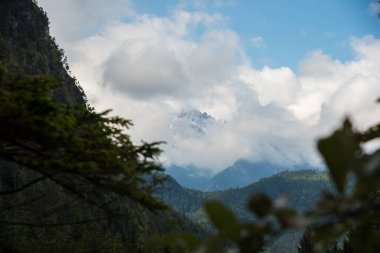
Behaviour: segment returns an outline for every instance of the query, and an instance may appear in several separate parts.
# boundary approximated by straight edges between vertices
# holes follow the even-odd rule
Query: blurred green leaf
[[[253,211],[256,216],[261,218],[262,217],[267,216],[272,210],[272,202],[270,198],[263,194],[257,193],[255,193],[250,199],[248,205],[249,209]]]
[[[174,232],[168,234],[161,238],[157,238],[153,240],[156,245],[164,246],[168,246],[175,252],[194,252],[200,247],[201,243],[198,237],[195,235],[191,233],[184,233]]]
[[[215,201],[209,201],[204,204],[204,208],[209,217],[211,221],[217,229],[221,230],[227,227],[236,223],[237,223],[237,220],[235,214],[224,206],[221,202]]]
[[[298,214],[296,210],[291,208],[279,208],[275,210],[274,213],[275,216],[283,227],[298,227],[297,214]]]
[[[346,118],[342,127],[334,132],[332,135],[326,138],[319,140],[318,145],[319,152],[321,153],[328,167],[330,174],[335,185],[338,191],[341,193],[344,191],[348,174],[350,170],[353,170],[361,165],[358,165],[359,159],[362,154],[361,149],[359,143],[359,139],[353,130],[351,122]]]

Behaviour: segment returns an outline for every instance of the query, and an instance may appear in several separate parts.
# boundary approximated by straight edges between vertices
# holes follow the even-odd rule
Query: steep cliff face
[[[63,51],[59,49],[53,38],[49,35],[49,22],[45,12],[32,0],[0,0],[0,68],[4,69],[8,72],[17,74],[38,75],[47,75],[58,79],[58,84],[52,92],[53,98],[60,103],[72,105],[85,105],[85,96],[83,91],[76,83],[75,79],[68,74],[63,63]],[[0,161],[1,170],[0,173],[0,184],[3,183],[3,188],[5,178],[12,183],[17,179],[3,176],[8,174],[15,176],[15,167],[11,168],[2,161]]]
[[[84,94],[82,90],[76,83],[75,79],[70,76],[67,72],[67,65],[64,64],[64,57],[63,50],[59,49],[53,38],[49,35],[49,22],[45,12],[32,0],[0,0],[0,65],[8,71],[27,74],[40,74],[53,76],[59,80],[59,85],[53,90],[53,97],[61,103],[70,104],[85,104]]]

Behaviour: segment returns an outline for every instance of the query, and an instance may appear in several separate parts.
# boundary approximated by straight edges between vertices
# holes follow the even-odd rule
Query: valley
[[[284,171],[262,179],[245,187],[211,192],[206,192],[185,188],[173,179],[170,179],[158,194],[158,197],[171,207],[206,229],[212,231],[213,229],[206,215],[203,210],[203,204],[208,201],[213,200],[221,201],[235,213],[239,219],[249,221],[254,219],[254,217],[247,207],[248,199],[255,193],[263,193],[275,200],[286,202],[286,205],[300,211],[306,211],[314,207],[318,200],[324,190],[331,190],[332,185],[326,172],[311,170],[297,170],[293,171]],[[277,250],[283,250],[285,246],[288,252],[297,252],[296,248],[301,235],[302,231],[287,233],[275,239],[270,246],[271,252],[275,253],[282,252]]]

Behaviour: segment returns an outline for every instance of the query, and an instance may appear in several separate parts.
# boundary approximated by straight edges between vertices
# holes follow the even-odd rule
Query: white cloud
[[[251,39],[251,41],[252,45],[257,48],[265,48],[266,46],[266,45],[263,38],[260,36],[258,36]]]
[[[63,47],[69,46],[67,43],[76,41],[87,36],[98,32],[107,24],[111,22],[120,20],[122,18],[131,17],[135,15],[131,0],[112,0],[112,4],[107,0],[67,0],[63,1],[55,0],[38,0],[39,4],[47,11],[51,25],[53,36],[55,36]]]
[[[92,69],[97,69],[97,73],[91,76],[99,75],[103,85],[115,91],[139,98],[149,98],[158,95],[177,95],[186,96],[198,89],[204,89],[224,80],[226,76],[232,74],[238,56],[239,40],[233,32],[220,28],[220,22],[218,14],[212,16],[200,13],[191,13],[180,11],[174,13],[171,19],[143,16],[131,23],[125,23],[113,24],[105,29],[102,34],[83,39],[73,46],[73,55],[77,61],[72,64],[72,69],[87,65],[92,65]],[[190,39],[190,35],[193,31],[200,28],[205,28],[204,34],[198,40]]]
[[[168,18],[135,13],[128,1],[117,0],[119,7],[129,3],[127,14],[114,7],[109,7],[99,0],[95,6],[102,7],[102,14],[115,13],[112,23],[102,17],[93,17],[99,25],[95,25],[96,32],[86,36],[78,32],[86,30],[86,24],[76,31],[76,36],[72,37],[65,30],[66,25],[57,21],[63,15],[73,15],[73,19],[67,18],[68,22],[87,22],[86,17],[94,14],[79,11],[79,6],[88,2],[68,1],[54,5],[44,1],[48,8],[54,34],[61,34],[58,41],[67,51],[71,68],[84,88],[90,100],[99,110],[113,108],[116,114],[132,119],[135,124],[131,131],[133,139],[150,141],[165,140],[162,161],[174,163],[190,163],[215,170],[221,170],[241,158],[253,160],[265,160],[289,165],[306,162],[315,164],[319,162],[314,146],[315,137],[327,133],[340,122],[341,117],[349,113],[360,128],[370,125],[380,117],[380,107],[373,102],[380,94],[380,40],[370,36],[351,39],[351,47],[356,56],[355,60],[344,62],[336,61],[320,50],[313,51],[300,62],[298,74],[288,67],[255,69],[245,54],[237,34],[226,27],[223,16],[198,12],[175,10]],[[210,114],[215,120],[206,124],[204,134],[173,134],[172,127],[179,113],[193,109]],[[128,22],[121,20],[126,14],[130,17]],[[186,130],[186,123],[181,119],[181,126]]]
[[[152,39],[149,41],[130,41],[123,43],[123,45],[112,53],[104,64],[104,81],[105,85],[110,85],[112,90],[141,98],[145,98],[159,94],[170,94],[180,90],[183,82],[186,78],[183,67],[175,52],[171,51],[164,46],[166,41]]]
[[[250,66],[243,66],[241,69],[241,79],[247,83],[257,94],[261,105],[266,105],[270,103],[277,103],[282,106],[287,106],[294,100],[294,96],[298,89],[298,82],[295,75],[290,68],[284,67],[273,69],[265,67],[261,70],[256,70]]]

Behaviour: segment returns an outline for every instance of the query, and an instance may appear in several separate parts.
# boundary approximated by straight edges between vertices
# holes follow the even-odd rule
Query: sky
[[[291,167],[297,165],[324,166],[315,148],[316,139],[326,135],[339,126],[344,116],[349,116],[358,129],[363,129],[377,122],[380,117],[380,106],[374,102],[380,95],[380,33],[379,4],[372,0],[198,0],[65,0],[39,0],[39,5],[43,7],[49,16],[51,33],[66,53],[72,74],[77,78],[84,89],[91,104],[99,111],[113,108],[113,113],[133,120],[134,126],[129,133],[136,144],[145,141],[165,141],[160,161],[165,165],[174,164],[181,165],[192,164],[217,173],[239,159],[254,161],[266,161]],[[368,151],[379,143],[372,143],[367,147]]]

